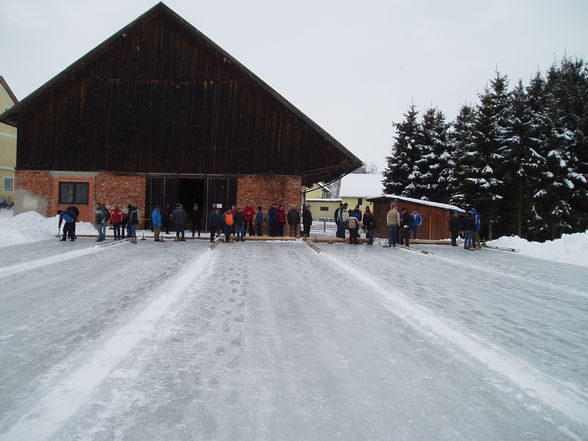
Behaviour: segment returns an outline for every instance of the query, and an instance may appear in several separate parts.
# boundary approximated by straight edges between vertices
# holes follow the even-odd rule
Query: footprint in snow
[[[234,318],[235,323],[236,322],[243,323],[245,319],[245,318],[244,314],[240,314],[238,317]]]
[[[239,336],[231,340],[231,344],[234,346],[238,347],[242,347],[243,346],[242,337],[240,334]]]
[[[221,357],[219,356],[223,356],[226,352],[225,348],[221,346],[218,346],[215,351],[215,355]]]

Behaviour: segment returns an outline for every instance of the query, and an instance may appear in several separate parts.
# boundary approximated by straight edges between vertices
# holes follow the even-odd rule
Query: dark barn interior
[[[156,204],[163,208],[169,204],[173,209],[176,203],[181,203],[189,216],[194,203],[197,202],[202,210],[202,227],[207,230],[208,214],[213,203],[220,204],[225,208],[235,204],[237,179],[228,177],[167,177],[156,176],[147,178],[147,188],[145,205],[149,214]]]

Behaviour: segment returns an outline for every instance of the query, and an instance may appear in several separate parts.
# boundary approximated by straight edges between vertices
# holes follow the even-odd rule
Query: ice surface
[[[123,244],[98,248],[92,239],[63,243],[53,240],[5,247],[0,254],[0,268],[5,269],[0,292],[0,440],[525,440],[586,440],[588,433],[588,317],[587,272],[581,267],[529,258],[519,254],[488,250],[473,252],[447,246],[422,246],[434,254],[424,255],[398,248],[319,244],[320,254],[300,242],[221,244],[210,251],[206,241]],[[16,262],[23,271],[8,271]]]

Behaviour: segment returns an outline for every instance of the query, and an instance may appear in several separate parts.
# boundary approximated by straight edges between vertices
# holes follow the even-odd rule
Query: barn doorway
[[[181,203],[189,218],[189,222],[187,228],[192,228],[192,222],[191,213],[194,203],[198,203],[201,210],[201,221],[204,228],[204,220],[203,209],[205,208],[206,198],[206,178],[194,178],[192,179],[178,179],[178,198],[177,202]]]
[[[160,206],[163,211],[168,204],[173,209],[176,203],[181,202],[189,217],[194,203],[197,202],[202,210],[202,224],[204,231],[208,229],[207,221],[210,210],[213,203],[221,205],[223,209],[236,204],[237,179],[233,177],[183,177],[149,176],[147,180],[146,205],[148,215],[156,204]],[[187,227],[191,229],[191,219]]]

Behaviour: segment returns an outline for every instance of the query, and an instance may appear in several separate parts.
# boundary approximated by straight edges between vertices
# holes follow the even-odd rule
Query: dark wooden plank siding
[[[278,98],[205,38],[195,38],[194,30],[178,24],[177,16],[163,12],[155,14],[133,26],[117,37],[107,41],[101,50],[88,56],[63,75],[67,80],[58,82],[20,110],[17,167],[21,169],[46,170],[102,170],[130,172],[219,174],[274,174],[305,175],[317,169],[324,169],[324,178],[336,176],[359,164],[357,159],[337,146],[300,114],[287,106]]]

